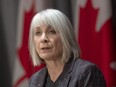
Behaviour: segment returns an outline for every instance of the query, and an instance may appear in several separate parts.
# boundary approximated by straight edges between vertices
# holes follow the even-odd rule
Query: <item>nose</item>
[[[49,41],[47,36],[44,32],[41,37],[41,42],[48,42]]]

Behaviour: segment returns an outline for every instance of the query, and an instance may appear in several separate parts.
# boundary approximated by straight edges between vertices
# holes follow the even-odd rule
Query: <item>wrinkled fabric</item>
[[[59,83],[57,87],[106,87],[106,81],[105,83],[104,77],[101,72],[99,68],[94,64],[85,60],[79,58],[73,59],[75,58],[71,58],[68,63],[65,64],[63,71],[61,75],[61,77],[59,81]],[[29,83],[29,87],[44,87],[45,80],[47,72],[47,70],[45,66],[44,68],[43,68],[39,71],[34,74],[31,78]]]

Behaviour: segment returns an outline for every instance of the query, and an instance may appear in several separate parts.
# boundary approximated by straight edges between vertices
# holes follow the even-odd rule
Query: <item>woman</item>
[[[48,10],[44,10],[38,13],[33,17],[30,28],[29,41],[29,48],[30,54],[32,57],[33,64],[36,66],[36,65],[40,65],[41,63],[45,63],[46,66],[37,72],[32,76],[30,80],[29,87],[106,87],[106,84],[103,76],[101,72],[98,67],[94,64],[90,62],[80,59],[79,47],[78,47],[77,43],[72,26],[68,19],[64,14],[57,10],[53,9],[46,9]]]

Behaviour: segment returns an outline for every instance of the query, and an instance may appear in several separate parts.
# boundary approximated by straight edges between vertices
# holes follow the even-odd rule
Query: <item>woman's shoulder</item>
[[[47,67],[44,67],[42,68],[33,74],[30,79],[29,83],[32,84],[36,84],[36,82],[42,78],[44,78],[41,76],[45,76],[47,71],[46,68]]]
[[[46,67],[44,67],[42,68],[33,74],[31,77],[37,77],[42,75],[44,71],[45,72],[46,71]]]
[[[101,72],[99,66],[98,66],[94,63],[90,62],[90,61],[79,58],[80,59],[76,59],[74,65],[74,70],[78,70],[78,73],[80,70],[80,73],[87,72],[97,72],[95,71]]]
[[[98,67],[95,63],[91,62],[90,61],[79,58],[75,60],[75,65],[81,68],[87,67],[90,66]]]
[[[78,79],[80,83],[79,85],[83,84],[84,81],[85,83],[84,84],[88,85],[89,84],[90,86],[97,87],[106,87],[106,83],[103,75],[99,67],[100,66],[98,66],[95,64],[89,61],[82,59],[76,59],[74,64],[73,69],[72,76],[74,77],[78,77],[75,79]],[[87,82],[88,84],[86,84]],[[81,85],[80,87],[82,87]]]

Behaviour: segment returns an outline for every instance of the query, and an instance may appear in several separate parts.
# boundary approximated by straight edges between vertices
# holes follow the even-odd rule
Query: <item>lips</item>
[[[41,47],[41,50],[50,49],[52,48],[50,47],[46,46],[48,47]]]
[[[42,53],[46,53],[50,52],[51,48],[52,47],[43,47],[40,49]]]
[[[41,49],[43,50],[44,49],[50,49],[50,47],[42,47]]]

